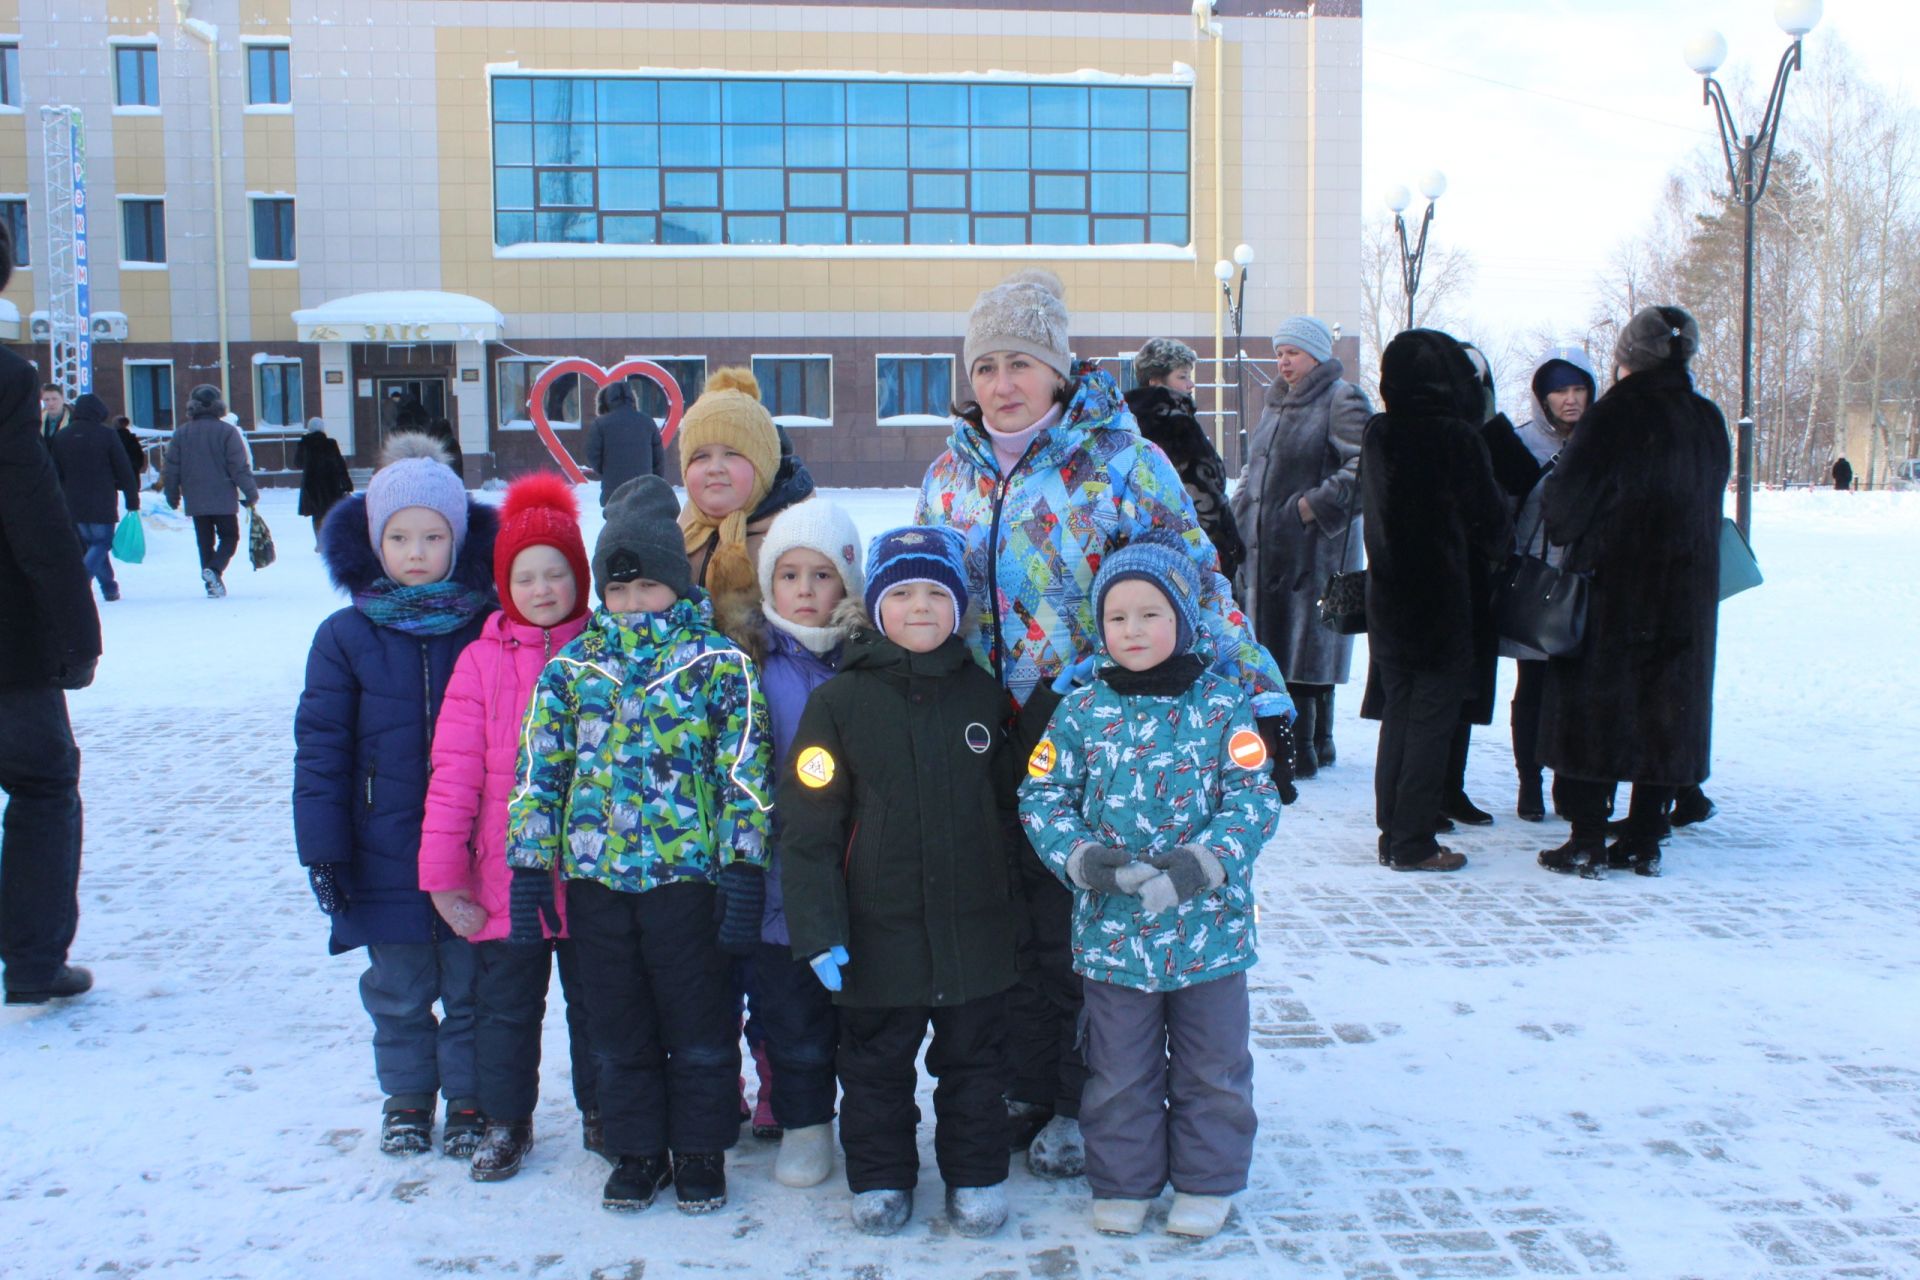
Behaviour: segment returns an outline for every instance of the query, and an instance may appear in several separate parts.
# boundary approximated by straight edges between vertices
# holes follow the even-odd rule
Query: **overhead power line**
[[[1711,136],[1707,131],[1573,97],[1510,82],[1376,47],[1371,50],[1378,55],[1520,93],[1552,100],[1590,110],[1667,128],[1701,137]]]

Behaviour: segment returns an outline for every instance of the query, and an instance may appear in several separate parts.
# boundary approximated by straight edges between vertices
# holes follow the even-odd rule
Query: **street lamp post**
[[[1250,244],[1241,243],[1234,251],[1232,260],[1222,259],[1215,264],[1214,273],[1220,284],[1227,314],[1233,326],[1235,345],[1236,411],[1239,463],[1244,467],[1249,441],[1249,433],[1246,422],[1243,328],[1245,290],[1251,265],[1256,256]],[[1233,281],[1236,264],[1239,269],[1238,292],[1236,297]]]
[[[1407,328],[1412,329],[1415,323],[1415,301],[1427,246],[1428,232],[1434,219],[1437,200],[1446,192],[1447,184],[1444,174],[1437,170],[1431,170],[1420,179],[1419,188],[1428,201],[1421,223],[1417,243],[1410,242],[1403,215],[1411,203],[1411,195],[1405,186],[1396,186],[1388,192],[1386,203],[1394,214],[1401,253],[1402,280],[1407,306]]]
[[[1741,357],[1741,413],[1737,428],[1736,487],[1736,522],[1743,536],[1750,538],[1752,496],[1756,437],[1752,402],[1754,254],[1755,207],[1766,191],[1790,73],[1801,68],[1803,39],[1822,18],[1822,0],[1777,0],[1775,20],[1793,41],[1782,57],[1758,131],[1742,135],[1715,73],[1727,58],[1727,42],[1717,31],[1704,31],[1689,39],[1682,52],[1688,66],[1703,78],[1703,102],[1714,109],[1734,202],[1743,207],[1744,251]]]

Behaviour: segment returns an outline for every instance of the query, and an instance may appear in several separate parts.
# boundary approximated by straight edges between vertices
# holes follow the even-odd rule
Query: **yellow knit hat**
[[[780,440],[772,418],[760,402],[758,383],[749,369],[726,366],[714,372],[698,400],[684,414],[677,435],[681,471],[684,478],[689,459],[702,448],[718,443],[747,457],[754,469],[754,482],[746,503],[738,510],[716,520],[704,514],[690,496],[679,517],[688,553],[697,554],[719,533],[719,543],[706,568],[705,585],[713,596],[756,589],[756,570],[745,549],[747,520],[770,490],[780,466]]]

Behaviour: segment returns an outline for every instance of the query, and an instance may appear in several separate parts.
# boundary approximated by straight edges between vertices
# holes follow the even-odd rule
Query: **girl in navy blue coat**
[[[335,954],[365,946],[369,962],[360,984],[363,1003],[373,1023],[375,1070],[384,1094],[381,1148],[394,1155],[430,1151],[436,1093],[447,1098],[445,1154],[470,1159],[485,1126],[475,1096],[473,948],[440,920],[419,884],[419,851],[435,716],[456,660],[496,604],[491,566],[497,519],[492,508],[472,503],[437,443],[416,434],[394,436],[366,493],[337,504],[322,527],[322,555],[333,581],[354,602],[323,621],[314,638],[295,724],[294,817],[298,854],[320,907],[331,919],[330,950]]]

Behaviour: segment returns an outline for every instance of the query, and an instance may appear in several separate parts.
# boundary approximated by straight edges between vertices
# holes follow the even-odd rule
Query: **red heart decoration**
[[[529,392],[529,410],[537,433],[564,474],[575,484],[586,483],[586,477],[566,447],[557,437],[545,410],[546,392],[555,380],[569,373],[580,374],[602,388],[636,374],[648,378],[661,388],[668,401],[669,413],[661,431],[662,445],[672,442],[684,412],[684,399],[676,380],[659,365],[648,360],[628,359],[608,369],[581,357],[567,357],[548,365],[536,378]]]

